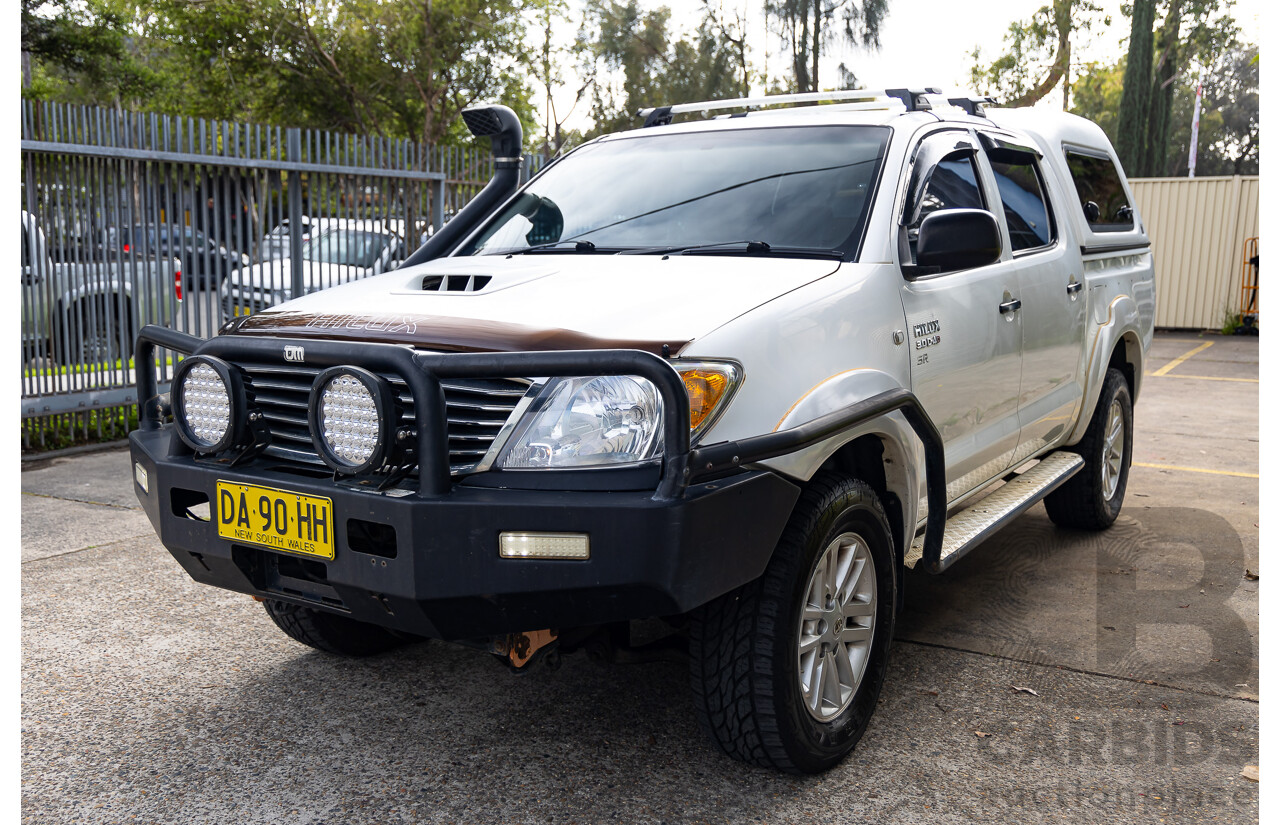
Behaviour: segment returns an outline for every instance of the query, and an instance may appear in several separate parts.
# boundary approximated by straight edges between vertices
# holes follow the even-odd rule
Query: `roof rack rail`
[[[636,116],[645,118],[644,127],[668,125],[676,114],[734,108],[746,108],[832,101],[861,101],[884,104],[884,108],[899,102],[909,111],[923,111],[932,108],[926,95],[937,95],[942,93],[939,88],[928,87],[917,89],[870,90],[866,89],[770,95],[679,104],[646,108],[638,111]]]

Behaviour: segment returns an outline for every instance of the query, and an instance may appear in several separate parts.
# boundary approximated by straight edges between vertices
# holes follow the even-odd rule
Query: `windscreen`
[[[371,267],[387,244],[389,236],[377,233],[345,229],[334,229],[304,243],[303,248],[303,259],[310,261],[362,267]]]
[[[890,130],[871,126],[803,126],[637,136],[587,145],[567,156],[532,183],[459,254],[509,254],[545,244],[588,242],[601,251],[654,251],[719,244],[762,243],[780,249],[853,251],[860,239]]]

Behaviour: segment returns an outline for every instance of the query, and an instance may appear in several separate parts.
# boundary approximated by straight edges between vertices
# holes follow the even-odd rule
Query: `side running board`
[[[936,574],[944,571],[967,553],[1063,484],[1084,466],[1084,459],[1077,453],[1058,451],[1047,456],[1031,467],[973,505],[957,513],[946,521],[941,556],[936,568],[928,571]],[[904,560],[907,568],[914,568],[920,563],[923,553],[923,536],[918,536],[908,551]]]

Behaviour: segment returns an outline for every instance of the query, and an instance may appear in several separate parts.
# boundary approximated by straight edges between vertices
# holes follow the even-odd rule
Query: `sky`
[[[1002,52],[1002,39],[1011,22],[1026,19],[1051,0],[998,0],[994,14],[985,3],[977,5],[947,0],[889,0],[889,13],[881,30],[882,47],[877,53],[840,46],[822,60],[819,69],[820,85],[830,89],[838,75],[837,66],[843,61],[852,68],[864,88],[940,86],[948,93],[964,90],[972,61],[970,54],[976,45],[988,61]],[[1095,27],[1084,44],[1075,46],[1073,61],[1111,62],[1123,54],[1129,31],[1129,19],[1120,13],[1120,0],[1098,0],[1105,14],[1111,15],[1111,27]],[[780,74],[784,58],[777,37],[765,31],[760,0],[715,0],[731,13],[734,8],[746,8],[750,26],[748,41],[754,52],[749,56],[758,70],[767,61],[770,74]],[[703,7],[702,0],[640,0],[646,10],[665,5],[672,9],[675,26],[692,30],[697,24]],[[1246,42],[1258,43],[1263,0],[1235,0],[1234,12]],[[566,71],[566,87],[556,97],[558,111],[564,111],[572,103],[574,72]],[[567,125],[575,129],[589,125],[585,104],[580,104]],[[578,24],[580,2],[571,0],[575,25],[562,27],[570,43]],[[1061,105],[1060,89],[1046,98],[1045,105]],[[653,101],[654,105],[676,101]]]

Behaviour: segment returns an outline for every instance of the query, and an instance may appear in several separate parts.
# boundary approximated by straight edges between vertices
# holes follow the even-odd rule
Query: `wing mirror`
[[[917,245],[917,264],[920,268],[937,267],[941,273],[977,267],[993,263],[1000,259],[1002,247],[998,226],[994,215],[986,210],[972,209],[947,209],[934,212],[925,217],[920,227]]]

